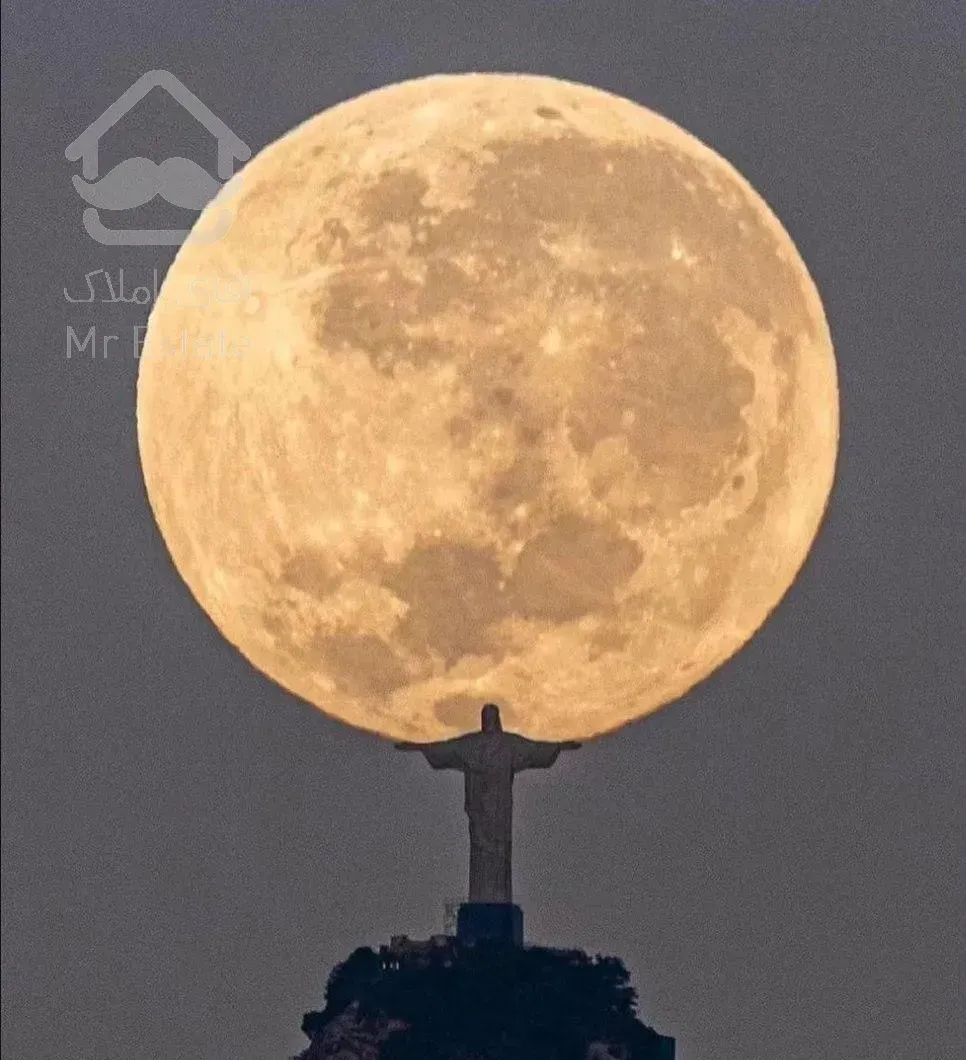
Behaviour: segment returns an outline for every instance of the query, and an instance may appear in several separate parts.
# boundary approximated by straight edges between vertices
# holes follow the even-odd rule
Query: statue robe
[[[514,774],[526,769],[547,768],[554,764],[561,750],[561,744],[531,740],[516,734],[499,731],[473,733],[437,743],[420,745],[421,750],[433,769],[459,769],[465,776],[465,811],[469,820],[470,844],[469,902],[512,903],[512,789]]]

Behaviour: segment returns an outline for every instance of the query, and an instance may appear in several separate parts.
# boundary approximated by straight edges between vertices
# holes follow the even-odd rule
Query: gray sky
[[[64,147],[146,69],[171,70],[256,151],[318,110],[381,84],[436,71],[523,70],[587,82],[634,99],[678,122],[734,163],[771,205],[794,238],[822,294],[838,355],[844,423],[838,477],[828,517],[798,583],[754,641],[710,680],[666,710],[517,783],[516,886],[530,941],[619,955],[629,964],[647,1022],[678,1039],[680,1060],[843,1060],[877,1056],[954,1058],[965,1043],[954,1014],[957,739],[964,694],[964,563],[951,506],[962,489],[964,346],[953,271],[962,261],[962,96],[955,85],[955,5],[853,3],[465,3],[216,3],[49,3],[15,0],[4,5],[3,311],[3,1056],[18,1060],[282,1059],[301,1046],[301,1013],[319,1005],[327,971],[358,945],[441,930],[443,900],[465,888],[466,842],[458,774],[433,774],[423,761],[328,719],[257,674],[211,626],[171,566],[145,501],[135,440],[133,327],[146,318],[140,306],[72,305],[90,269],[123,267],[132,284],[168,267],[170,248],[102,248],[84,233]],[[104,152],[101,172],[129,155],[188,155],[214,172],[212,144],[175,107],[150,99]],[[67,325],[85,331],[121,334],[107,358],[66,357]]]

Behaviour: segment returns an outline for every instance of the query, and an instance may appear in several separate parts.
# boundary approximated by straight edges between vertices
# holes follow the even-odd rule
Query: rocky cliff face
[[[302,1055],[301,1060],[381,1060],[383,1045],[393,1033],[406,1027],[406,1022],[386,1018],[371,1020],[360,1017],[358,1001],[348,1006],[312,1040],[312,1044]]]

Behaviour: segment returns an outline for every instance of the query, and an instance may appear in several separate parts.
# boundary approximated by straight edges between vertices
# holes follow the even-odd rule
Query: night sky
[[[6,3],[3,129],[3,1055],[11,1060],[281,1060],[303,1046],[301,1013],[320,1005],[327,971],[357,946],[441,931],[444,900],[464,893],[467,853],[460,778],[327,718],[254,671],[207,620],[172,567],[146,502],[136,446],[134,333],[150,306],[67,302],[85,293],[85,272],[123,267],[130,287],[165,275],[174,247],[101,247],[86,235],[64,148],[146,69],[173,72],[256,151],[321,109],[384,84],[438,71],[527,71],[584,82],[636,100],[678,123],[731,161],[773,208],[797,244],[824,300],[840,370],[843,439],[830,511],[798,582],[748,648],[681,701],[516,783],[515,895],[525,910],[528,941],[618,955],[628,963],[646,1022],[678,1039],[679,1060],[944,1060],[959,1055],[966,1037],[956,1012],[955,828],[961,785],[958,724],[964,700],[962,543],[964,340],[954,273],[962,263],[962,93],[956,84],[957,5],[852,3],[349,3]],[[215,173],[211,138],[156,92],[104,141],[100,173],[130,155],[191,157]],[[81,334],[117,334],[106,355],[66,354],[68,326]],[[193,214],[153,203],[163,227],[190,225]]]

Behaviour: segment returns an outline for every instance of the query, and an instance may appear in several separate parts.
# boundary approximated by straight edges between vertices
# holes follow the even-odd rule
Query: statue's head
[[[496,704],[488,703],[483,706],[481,713],[481,727],[484,732],[502,731],[502,727],[499,708]]]

